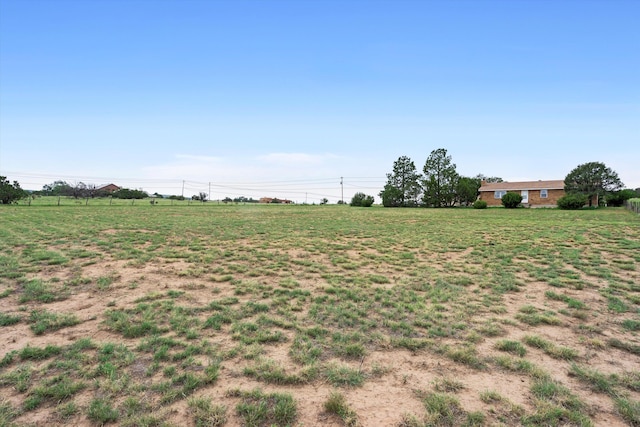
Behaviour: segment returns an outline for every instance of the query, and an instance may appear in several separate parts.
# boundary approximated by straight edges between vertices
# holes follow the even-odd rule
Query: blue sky
[[[110,182],[154,192],[180,195],[185,180],[185,196],[212,188],[212,198],[238,195],[284,197],[315,203],[325,196],[335,203],[341,196],[340,177],[344,177],[344,199],[358,191],[377,196],[398,156],[410,156],[420,171],[431,150],[445,147],[462,175],[486,174],[510,180],[561,179],[578,164],[600,160],[615,170],[627,187],[640,187],[640,4],[637,0],[437,1],[316,1],[0,0],[0,174],[20,181],[25,188],[36,189],[55,180],[101,184]]]

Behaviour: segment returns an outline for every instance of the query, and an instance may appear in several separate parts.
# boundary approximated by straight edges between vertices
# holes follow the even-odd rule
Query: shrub
[[[12,185],[7,178],[3,176],[0,176],[0,204],[10,204],[14,203],[23,198],[27,197],[28,193],[21,189],[19,183],[15,180]]]
[[[611,193],[606,196],[606,202],[608,206],[615,207],[619,207],[623,206],[624,202],[632,198],[636,197],[636,192],[630,189],[626,189]]]
[[[582,194],[569,194],[562,197],[558,200],[558,208],[566,210],[572,210],[581,209],[587,202],[587,196]]]
[[[502,198],[502,203],[505,208],[517,208],[520,204],[522,200],[522,196],[516,193],[511,192],[507,192]]]
[[[486,209],[487,207],[487,202],[483,200],[476,200],[472,205],[474,209]]]
[[[350,205],[352,206],[369,207],[374,203],[374,197],[369,195],[365,195],[364,193],[360,192],[358,192],[352,197]]]
[[[142,199],[150,197],[145,191],[139,190],[135,190],[124,188],[122,188],[113,192],[112,195],[113,198],[122,199]]]

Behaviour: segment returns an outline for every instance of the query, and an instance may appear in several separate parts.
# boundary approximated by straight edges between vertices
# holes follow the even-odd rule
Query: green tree
[[[16,202],[21,199],[27,197],[27,192],[22,189],[17,181],[14,181],[12,185],[7,178],[3,176],[0,176],[0,202],[3,204],[10,204]]]
[[[72,191],[71,185],[64,181],[59,180],[52,183],[44,185],[41,192],[42,195],[53,196],[63,196],[70,195]]]
[[[460,177],[457,183],[456,190],[456,198],[459,203],[468,206],[476,201],[481,183],[481,180],[477,178],[464,177]]]
[[[616,172],[609,168],[604,163],[598,162],[589,162],[578,166],[571,171],[565,178],[565,192],[569,194],[576,193],[588,196],[589,206],[593,205],[593,199],[597,207],[599,198],[611,192],[621,189],[623,185]]]
[[[456,165],[451,162],[451,156],[448,155],[446,149],[441,148],[432,151],[426,161],[423,169],[424,177],[423,185],[424,195],[423,199],[426,206],[437,207],[447,207],[454,205],[456,197],[456,188],[459,180],[459,176],[456,171]]]
[[[374,197],[369,195],[367,195],[361,192],[358,192],[352,197],[350,205],[353,206],[366,207],[370,207],[374,202]]]
[[[628,200],[637,196],[636,191],[631,189],[626,189],[618,191],[608,194],[606,197],[607,206],[618,207],[623,206],[624,202]]]
[[[379,194],[381,198],[384,207],[398,207],[403,206],[402,203],[403,195],[402,190],[388,183],[384,188]]]
[[[394,163],[392,173],[387,174],[387,182],[380,194],[384,207],[394,207],[417,206],[421,190],[420,183],[420,175],[417,173],[415,165],[408,156],[401,156]]]

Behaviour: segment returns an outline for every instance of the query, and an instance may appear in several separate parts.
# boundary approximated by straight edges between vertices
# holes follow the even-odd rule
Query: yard
[[[94,204],[63,206],[8,206],[0,208],[0,425],[216,425],[395,426],[450,425],[640,425],[640,217],[622,209],[563,211],[552,209],[386,209],[377,207],[183,204]]]

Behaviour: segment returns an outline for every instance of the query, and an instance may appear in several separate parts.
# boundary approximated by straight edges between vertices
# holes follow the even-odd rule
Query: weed
[[[244,392],[238,391],[230,393],[233,396],[239,396],[243,400],[235,407],[238,414],[243,417],[245,426],[250,427],[255,427],[265,425],[293,425],[297,416],[297,405],[291,394],[281,393],[264,394],[260,389],[256,389],[250,392]]]
[[[322,348],[312,338],[305,334],[298,334],[294,339],[289,351],[289,353],[293,360],[298,363],[304,365],[309,365],[318,361],[322,353]]]
[[[78,413],[80,408],[76,405],[74,401],[60,404],[56,407],[56,413],[63,419],[67,419],[72,417]]]
[[[326,412],[334,414],[341,418],[346,426],[351,427],[356,427],[358,424],[357,414],[350,408],[344,396],[340,393],[336,391],[332,391],[323,405]]]
[[[210,399],[203,398],[191,398],[187,401],[191,413],[194,419],[196,427],[214,427],[226,425],[227,419],[226,413],[227,407],[220,405],[213,405]]]
[[[91,402],[87,411],[87,415],[89,419],[93,421],[102,425],[108,423],[117,421],[120,415],[118,410],[112,407],[109,399],[103,398],[94,398]]]
[[[24,283],[22,294],[19,300],[22,303],[32,301],[36,301],[44,303],[52,302],[60,298],[60,295],[57,296],[51,286],[39,279],[34,279]]]
[[[427,425],[448,426],[453,426],[462,425],[467,418],[467,415],[456,398],[450,395],[443,393],[429,393],[423,400],[427,413]]]
[[[479,332],[484,335],[490,337],[494,337],[504,335],[506,332],[505,328],[493,321],[489,321],[484,324],[478,328]]]
[[[44,348],[32,347],[28,345],[21,350],[20,350],[18,354],[22,360],[39,360],[46,359],[53,356],[60,354],[63,348],[51,345],[48,345]]]
[[[620,298],[613,296],[609,296],[608,299],[608,309],[616,313],[624,313],[628,311],[629,311],[629,309],[628,305],[623,302]]]
[[[434,380],[434,389],[439,392],[457,392],[465,388],[464,384],[458,381],[448,378],[443,378],[441,379]]]
[[[80,320],[73,314],[69,314],[65,313],[59,314],[42,310],[35,310],[31,312],[28,322],[32,325],[30,327],[34,334],[39,335],[49,332],[58,330],[65,327],[72,326],[80,323]]]
[[[97,278],[96,280],[96,284],[99,290],[106,290],[118,279],[118,275],[105,275],[107,276],[102,276]]]
[[[633,371],[629,372],[624,372],[617,377],[619,384],[631,390],[636,392],[640,391],[640,371]]]
[[[334,364],[330,364],[323,369],[323,373],[326,378],[333,386],[340,387],[340,386],[355,387],[361,386],[364,382],[365,378],[364,374],[359,370],[357,370],[345,365]]]
[[[30,387],[33,370],[30,364],[26,364],[20,366],[13,371],[0,376],[0,386],[5,385],[10,385],[14,387],[18,392],[24,393]]]
[[[121,333],[126,338],[137,338],[147,335],[156,334],[160,331],[157,325],[150,320],[144,320],[140,322],[133,316],[124,311],[112,310],[107,312],[107,319],[106,323],[114,330]]]
[[[569,374],[574,376],[590,385],[594,391],[610,394],[614,394],[615,380],[594,369],[582,367],[572,362]]]
[[[477,356],[477,352],[475,348],[470,346],[463,346],[459,347],[444,347],[441,351],[448,357],[452,360],[458,363],[464,364],[473,368],[477,369],[481,369],[485,367],[485,363]]]
[[[284,368],[271,359],[260,359],[256,365],[245,367],[244,370],[245,375],[253,377],[260,381],[268,383],[284,385],[287,384],[301,384],[313,378],[304,378],[297,375],[291,375],[286,373]]]
[[[534,396],[539,399],[545,401],[555,404],[569,411],[581,412],[584,408],[584,404],[568,389],[559,383],[549,378],[535,380],[531,387],[531,391]]]
[[[624,397],[618,397],[614,399],[615,407],[625,421],[626,421],[632,426],[636,426],[640,425],[640,402],[632,400],[628,398]]]
[[[531,326],[536,326],[542,324],[551,325],[553,326],[561,324],[560,320],[552,314],[548,313],[518,313],[514,316],[520,321]]]
[[[567,360],[573,360],[578,356],[578,352],[575,350],[567,347],[557,346],[551,342],[540,337],[536,335],[529,336],[525,336],[523,340],[526,344],[543,350],[547,354],[554,358],[558,359]]]
[[[20,322],[22,318],[20,317],[22,316],[14,316],[0,312],[0,326],[8,326],[13,325]]]
[[[636,355],[640,355],[640,345],[633,344],[628,342],[624,342],[616,338],[608,339],[608,344],[612,347],[620,349]]]
[[[496,349],[502,351],[507,352],[518,355],[518,356],[522,357],[526,354],[526,350],[520,342],[516,341],[504,340],[496,342],[495,347]]]
[[[495,361],[498,366],[511,371],[525,373],[533,378],[540,379],[544,379],[549,378],[549,374],[548,374],[543,370],[527,360],[523,359],[515,359],[508,356],[500,356],[495,359]]]
[[[632,331],[640,331],[640,320],[627,319],[622,322],[622,327],[625,329]]]

